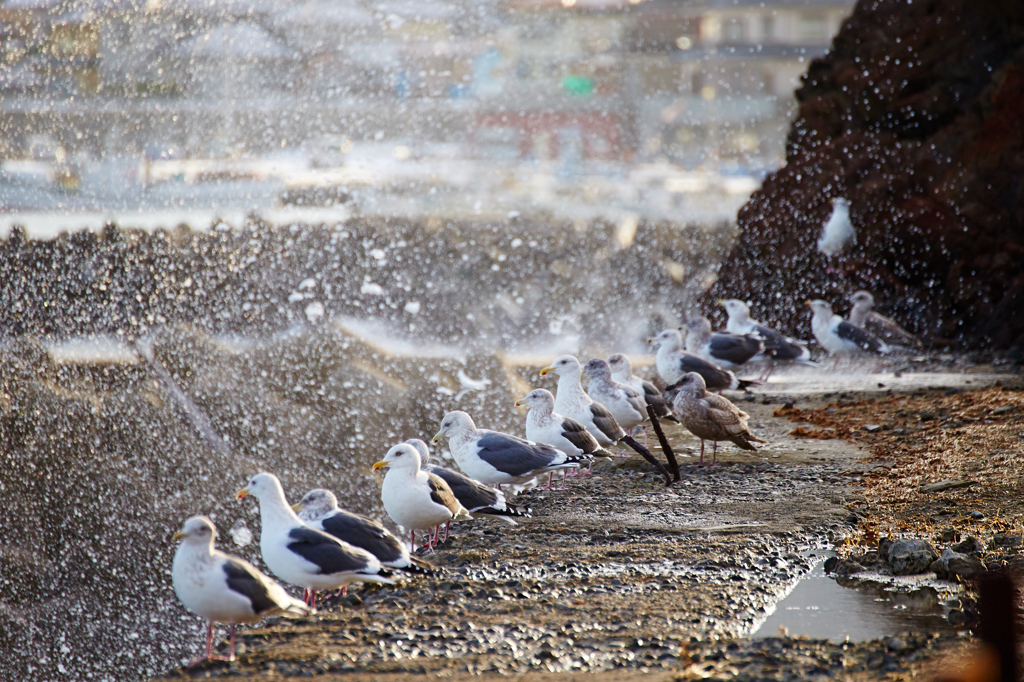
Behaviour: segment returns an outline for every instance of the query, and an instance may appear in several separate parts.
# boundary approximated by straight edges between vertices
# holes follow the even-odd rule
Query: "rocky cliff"
[[[748,299],[761,318],[808,337],[810,316],[801,304],[807,298],[825,298],[844,313],[848,294],[862,288],[874,291],[879,308],[939,346],[1024,348],[1024,3],[1014,0],[861,0],[835,39],[828,54],[811,65],[797,94],[799,109],[788,138],[787,165],[768,178],[739,213],[740,236],[703,301],[708,310],[721,296]],[[815,249],[835,196],[849,199],[857,243],[831,262]]]

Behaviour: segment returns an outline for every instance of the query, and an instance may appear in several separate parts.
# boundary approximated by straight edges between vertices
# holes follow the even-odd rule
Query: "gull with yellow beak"
[[[205,655],[192,661],[189,666],[205,660],[221,658],[212,655],[214,621],[230,624],[230,638],[229,655],[223,660],[235,660],[235,632],[237,623],[253,623],[269,615],[280,614],[291,617],[308,615],[311,611],[306,605],[288,595],[280,585],[244,560],[216,550],[213,545],[217,534],[215,526],[206,516],[198,515],[187,519],[181,530],[174,534],[173,539],[181,542],[175,554],[172,567],[172,582],[176,595],[186,608],[207,620],[207,639]]]
[[[437,541],[440,525],[455,520],[468,520],[472,517],[455,496],[446,482],[438,476],[422,470],[419,452],[413,445],[402,443],[392,447],[381,461],[376,462],[373,466],[374,472],[388,466],[381,490],[381,498],[386,512],[395,523],[410,532],[411,549],[415,549],[415,531],[434,529],[433,537],[428,539],[427,547],[432,553]]]
[[[275,475],[264,472],[255,476],[236,494],[239,499],[251,495],[259,501],[262,527],[260,541],[262,558],[269,569],[283,581],[306,589],[310,605],[315,608],[317,591],[340,589],[353,581],[392,584],[391,575],[373,554],[306,525],[288,504],[279,480]]]

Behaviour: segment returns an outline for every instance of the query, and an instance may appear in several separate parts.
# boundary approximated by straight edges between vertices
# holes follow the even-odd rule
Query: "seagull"
[[[821,253],[830,258],[837,256],[848,246],[856,241],[856,235],[849,216],[849,201],[844,198],[834,198],[832,201],[833,211],[829,219],[823,228],[821,235],[817,241],[817,248]]]
[[[753,334],[761,339],[764,345],[764,354],[769,360],[766,372],[758,379],[765,382],[778,362],[796,363],[815,365],[811,360],[810,352],[805,343],[788,337],[778,331],[750,318],[748,304],[736,299],[718,300],[719,305],[723,306],[729,316],[726,329],[731,334]]]
[[[661,391],[651,382],[632,374],[631,362],[625,354],[617,353],[608,357],[607,361],[611,371],[611,378],[618,382],[629,386],[641,394],[647,406],[652,410],[656,417],[674,420],[669,405]]]
[[[677,415],[685,427],[701,440],[700,464],[703,466],[704,440],[712,440],[714,449],[713,464],[717,462],[717,441],[729,440],[744,450],[757,451],[752,442],[762,443],[766,442],[751,434],[747,425],[748,415],[739,409],[727,399],[719,395],[707,392],[703,377],[695,372],[689,372],[677,384],[678,389],[673,400],[673,413]]]
[[[682,351],[682,341],[680,333],[672,328],[661,332],[657,337],[648,340],[648,344],[657,344],[656,367],[659,375],[665,383],[671,387],[690,371],[700,373],[711,391],[731,390],[746,390],[759,382],[738,379],[731,371],[721,369],[713,364],[695,356]]]
[[[891,319],[873,311],[874,298],[868,291],[861,290],[853,294],[849,299],[853,305],[848,317],[850,323],[873,334],[889,346],[908,348],[919,348],[923,345],[920,340],[912,334],[906,331]]]
[[[447,483],[458,500],[474,519],[481,518],[492,518],[516,525],[515,518],[527,518],[531,516],[530,510],[522,511],[508,504],[504,493],[497,489],[486,486],[457,471],[430,463],[430,456],[427,444],[420,439],[415,438],[404,441],[413,446],[421,456],[422,470],[438,476]],[[448,526],[446,522],[445,540],[447,540]]]
[[[686,325],[686,351],[721,368],[730,369],[737,368],[763,352],[764,346],[760,338],[754,335],[737,335],[729,333],[714,333],[707,317],[700,315],[690,318]]]
[[[259,501],[262,527],[260,541],[261,554],[264,562],[271,571],[286,583],[305,588],[311,606],[315,608],[318,591],[339,589],[354,581],[394,584],[389,574],[373,554],[304,524],[288,504],[279,480],[274,474],[263,472],[253,477],[246,486],[237,492],[238,500],[251,495]]]
[[[518,484],[527,482],[542,474],[570,468],[577,468],[590,458],[586,456],[568,455],[552,446],[485,429],[477,429],[470,415],[461,411],[452,411],[443,417],[439,431],[433,438],[434,444],[447,436],[450,450],[462,471],[472,478],[486,485]]]
[[[458,500],[446,482],[436,475],[421,470],[420,455],[416,448],[407,443],[401,443],[390,448],[384,458],[373,465],[374,472],[388,466],[389,468],[382,485],[381,498],[386,512],[395,523],[410,531],[411,549],[415,549],[415,531],[434,529],[433,537],[428,539],[427,546],[431,552],[436,545],[440,524],[455,520],[467,520],[471,518],[468,512]]]
[[[821,345],[829,354],[836,357],[836,367],[841,356],[851,357],[858,353],[887,354],[889,350],[888,346],[874,335],[856,326],[834,314],[830,305],[822,300],[809,300],[805,302],[813,311],[812,330],[815,337]]]
[[[189,667],[207,659],[219,659],[212,654],[214,621],[230,623],[230,653],[224,660],[235,660],[235,632],[237,623],[250,623],[278,613],[291,617],[310,615],[311,609],[300,601],[289,596],[279,584],[242,559],[218,551],[213,547],[217,532],[213,523],[205,516],[198,515],[187,519],[181,530],[173,535],[174,541],[181,541],[172,563],[172,582],[176,595],[186,608],[207,620],[207,639],[205,655],[190,662]]]
[[[300,502],[292,506],[300,519],[313,529],[322,531],[374,555],[384,567],[417,574],[429,574],[434,572],[434,566],[411,555],[402,541],[378,522],[368,518],[339,508],[335,494],[327,489],[315,489],[306,493]]]
[[[622,441],[656,467],[665,477],[667,486],[671,484],[670,475],[663,465],[643,446],[625,432],[608,410],[588,396],[581,386],[582,369],[577,358],[571,355],[563,355],[556,359],[552,365],[541,370],[541,376],[553,372],[558,375],[558,384],[554,407],[555,411],[579,422],[590,432],[601,445],[611,445]]]
[[[529,408],[526,420],[526,437],[535,442],[547,444],[557,448],[567,455],[596,458],[609,459],[615,455],[603,448],[589,431],[577,421],[563,416],[554,412],[554,396],[545,389],[535,389],[515,403],[516,407],[525,406]]]

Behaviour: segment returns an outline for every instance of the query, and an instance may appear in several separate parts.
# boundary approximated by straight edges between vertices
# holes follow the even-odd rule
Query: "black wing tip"
[[[760,381],[752,380],[743,380],[737,379],[737,390],[749,391],[750,387],[758,386],[762,385]]]

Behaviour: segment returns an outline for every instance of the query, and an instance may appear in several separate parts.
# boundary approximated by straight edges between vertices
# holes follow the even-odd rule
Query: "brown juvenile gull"
[[[764,345],[764,356],[768,360],[765,372],[758,378],[765,382],[778,363],[799,363],[813,366],[817,364],[812,362],[810,352],[805,343],[786,336],[774,329],[751,318],[748,304],[737,299],[718,300],[719,305],[724,307],[728,315],[726,329],[729,333],[742,335],[751,334],[760,338]]]
[[[701,314],[690,318],[686,325],[686,351],[722,368],[733,369],[741,366],[762,353],[764,349],[763,341],[755,335],[741,335],[713,332],[709,319]]]
[[[855,354],[866,353],[879,355],[889,353],[889,348],[885,343],[869,332],[856,326],[834,314],[830,305],[821,299],[806,302],[813,312],[812,323],[812,333],[824,349],[836,358],[834,367],[838,365],[839,359],[843,356],[851,357]]]
[[[670,386],[679,381],[687,372],[697,372],[704,378],[709,390],[718,391],[729,389],[734,390],[746,390],[759,382],[738,379],[731,371],[724,370],[707,361],[682,351],[682,339],[679,331],[672,329],[666,329],[647,343],[657,345],[656,368],[661,379]]]
[[[747,425],[748,415],[739,409],[727,399],[719,395],[707,392],[705,382],[699,373],[691,372],[684,376],[677,385],[677,390],[673,403],[673,412],[687,429],[701,440],[700,464],[703,465],[704,441],[710,439],[713,443],[713,465],[717,460],[717,441],[728,440],[744,450],[757,451],[752,442],[763,443],[767,442],[751,434]]]
[[[608,409],[593,400],[583,389],[581,383],[582,368],[577,358],[570,355],[562,355],[552,365],[541,370],[539,374],[544,375],[553,372],[559,376],[554,408],[557,412],[581,423],[595,438],[602,445],[610,445],[620,442],[624,442],[657,468],[665,477],[667,486],[671,484],[670,474],[665,468],[647,449],[625,432]]]
[[[873,334],[889,346],[918,349],[922,346],[921,341],[912,334],[906,331],[891,319],[873,311],[874,300],[872,295],[863,289],[854,293],[849,299],[853,305],[848,317],[850,323]]]
[[[279,584],[242,559],[220,552],[213,547],[217,531],[209,518],[200,515],[189,518],[173,537],[175,541],[181,540],[172,564],[172,584],[176,594],[186,608],[207,620],[207,639],[205,655],[190,662],[193,665],[204,660],[217,658],[212,653],[214,621],[230,623],[230,640],[228,660],[235,660],[235,624],[255,622],[267,616],[279,613],[290,617],[310,615],[311,609],[298,600],[290,597]]]
[[[640,393],[649,409],[653,412],[656,417],[676,421],[672,415],[670,407],[663,394],[653,383],[633,374],[631,363],[627,356],[621,353],[616,353],[606,358],[611,371],[611,376],[615,381],[629,386]]]
[[[434,529],[433,538],[428,538],[427,547],[431,551],[436,547],[440,525],[453,520],[470,519],[469,513],[456,498],[448,485],[438,476],[421,470],[420,455],[416,448],[406,443],[401,443],[392,447],[381,461],[376,462],[373,466],[374,471],[389,467],[381,488],[381,499],[386,512],[396,524],[410,531],[411,549],[415,549],[415,531]]]

